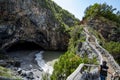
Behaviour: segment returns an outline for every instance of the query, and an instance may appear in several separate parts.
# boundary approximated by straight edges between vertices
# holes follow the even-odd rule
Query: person
[[[109,66],[108,68],[107,63],[108,62],[104,61],[103,60],[102,65],[101,64],[99,68],[100,76],[100,80],[106,80],[107,76],[107,73],[113,74],[109,71],[108,72]]]

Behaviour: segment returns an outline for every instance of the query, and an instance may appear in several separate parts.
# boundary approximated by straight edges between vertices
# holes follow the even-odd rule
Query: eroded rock
[[[55,19],[54,14],[51,10],[50,8],[46,7],[45,3],[48,4],[48,2],[50,2],[51,4],[51,1],[49,1],[47,2],[43,0],[38,0],[40,1],[34,0],[0,0],[0,45],[2,49],[7,48],[11,46],[14,43],[21,41],[28,41],[33,42],[37,44],[45,49],[50,50],[66,50],[67,48],[69,37],[68,33],[64,32],[64,30],[62,26],[62,23],[59,22],[59,20]],[[66,22],[62,22],[67,26],[71,26],[75,25],[73,17],[69,17],[67,18],[63,17],[64,19],[62,20]],[[52,4],[56,5],[53,1]],[[51,7],[52,7],[54,8],[55,7],[51,5]],[[68,15],[64,14],[62,15],[66,15],[66,16]]]

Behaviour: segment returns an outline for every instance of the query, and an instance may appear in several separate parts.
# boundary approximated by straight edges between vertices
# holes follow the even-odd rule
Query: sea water
[[[43,71],[47,73],[52,74],[53,70],[53,67],[51,66],[44,62],[46,61],[43,59],[43,55],[41,55],[45,52],[43,51],[38,52],[40,53],[35,54],[35,58],[36,56],[35,60],[36,60],[38,65],[39,65],[42,70],[43,68]]]

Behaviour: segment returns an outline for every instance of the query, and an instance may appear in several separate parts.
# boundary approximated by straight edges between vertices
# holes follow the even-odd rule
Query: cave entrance
[[[7,53],[8,52],[18,51],[23,50],[21,51],[26,50],[43,50],[43,48],[38,44],[34,42],[28,41],[18,41],[16,42],[15,42],[9,45],[8,46],[6,49]]]

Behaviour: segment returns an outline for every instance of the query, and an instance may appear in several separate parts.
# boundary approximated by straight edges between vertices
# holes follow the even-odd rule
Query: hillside
[[[38,45],[43,49],[50,50],[66,50],[68,45],[69,35],[65,30],[67,28],[74,26],[79,20],[74,17],[74,15],[70,14],[68,11],[64,10],[51,0],[0,0],[0,46],[1,48],[6,49],[13,45],[13,44],[20,43],[31,42]]]
[[[111,6],[108,5],[104,3],[105,4],[96,4],[98,3],[95,4],[90,6],[86,9],[85,13],[85,17],[83,21],[86,24],[90,27],[90,30],[92,33],[93,34],[98,38],[100,44],[112,54],[119,64],[120,64],[119,61],[120,63],[119,57],[120,59],[120,34],[119,36],[120,32],[120,16],[119,11],[116,11],[117,13],[114,12],[116,9]],[[96,11],[96,12],[93,11],[97,10]],[[90,14],[92,15],[89,15]]]
[[[51,0],[0,0],[0,66],[9,67],[11,70],[11,62],[10,64],[6,62],[7,59],[9,63],[10,62],[12,61],[8,59],[10,58],[8,57],[4,59],[4,56],[8,55],[12,49],[14,54],[13,55],[19,54],[23,54],[25,58],[25,59],[29,59],[31,61],[30,65],[35,62],[36,63],[32,66],[35,66],[35,64],[39,67],[37,68],[36,68],[40,74],[40,75],[34,78],[37,78],[42,77],[42,76],[40,68],[35,60],[34,60],[36,56],[34,55],[38,53],[37,52],[30,56],[32,57],[31,59],[28,55],[30,55],[31,51],[35,49],[35,50],[39,51],[43,50],[45,51],[49,50],[56,51],[63,51],[67,50],[69,40],[70,36],[69,33],[68,28],[70,28],[77,24],[79,21],[79,20],[75,18],[72,14],[58,6],[58,5]],[[6,68],[0,67],[0,78],[1,80],[5,78],[17,78],[13,76],[16,75],[22,76],[18,73],[19,74],[14,73]],[[23,56],[18,56],[20,57],[20,61],[18,61],[21,65],[26,61],[21,57]],[[28,50],[30,50],[27,54],[27,55],[28,56],[24,55],[25,50],[27,50],[26,48],[30,48]],[[28,67],[30,67],[28,62],[27,60],[28,65],[29,66],[25,68],[28,69],[30,71]],[[18,53],[14,53],[15,52],[18,48]],[[16,60],[12,60],[13,63]],[[25,75],[27,71],[25,69]],[[48,56],[49,57],[51,56],[47,55],[44,57]],[[50,60],[55,58],[52,57]],[[19,52],[22,50],[24,52]],[[23,72],[24,75],[24,70],[22,70]],[[41,53],[41,57],[43,56]],[[15,70],[15,72],[19,69]],[[14,58],[16,59],[15,55]],[[22,69],[20,66],[19,67]],[[6,74],[5,72],[6,70]]]
[[[54,65],[54,70],[51,76],[46,72],[50,70],[45,67],[46,69],[45,76],[43,75],[36,76],[36,78],[45,77],[46,80],[66,80],[70,75],[76,71],[77,67],[83,63],[85,64],[83,71],[81,67],[81,69],[85,74],[85,70],[89,69],[90,72],[90,68],[86,68],[89,66],[96,66],[98,69],[98,66],[102,63],[103,59],[108,61],[108,65],[111,69],[113,73],[116,70],[120,70],[118,63],[116,67],[116,62],[120,62],[120,29],[120,13],[114,13],[114,8],[106,4],[97,4],[97,3],[88,7],[85,12],[85,16],[84,17],[81,25],[75,25],[78,24],[79,20],[74,17],[75,16],[71,14],[67,11],[58,6],[58,5],[51,0],[0,0],[0,50],[6,50],[9,54],[9,50],[17,50],[17,48],[21,48],[24,52],[24,48],[29,48],[33,50],[33,48],[37,49],[37,52],[40,51],[38,56],[35,53],[31,55],[25,54],[22,52],[18,51],[22,54],[23,53],[25,59],[27,60],[26,63],[30,63],[28,64],[23,64],[30,67],[31,68],[27,71],[34,69],[33,68],[32,66],[36,64],[38,68],[36,68],[40,73],[45,71],[40,67],[42,66],[38,66],[38,64],[43,62],[41,61],[42,59],[45,64],[44,57],[41,52],[43,52],[49,50],[57,51],[61,51],[65,50],[66,52],[58,58]],[[2,54],[0,59],[4,64],[4,57],[2,57],[6,54]],[[4,72],[4,69],[8,71],[10,71],[2,67],[0,67],[0,71]],[[81,71],[77,70],[78,74],[77,72],[78,77],[82,76],[80,75]],[[12,76],[12,72],[11,74],[6,74],[9,76],[8,78]],[[20,63],[25,62],[25,61],[24,58],[22,62],[18,61]],[[23,56],[19,56],[21,60]],[[32,61],[35,64],[31,65]],[[115,57],[113,58],[110,54],[111,54]],[[91,68],[92,70],[91,71],[95,69],[96,68]],[[47,55],[45,56],[49,57],[51,56]],[[77,77],[75,75],[71,77]],[[115,61],[114,62],[114,58],[117,60]],[[12,53],[14,54],[12,55],[16,54],[18,53]],[[51,60],[54,57],[52,56]],[[17,63],[15,62],[14,66]],[[1,76],[5,77],[3,76],[5,75],[0,75]],[[74,79],[78,80],[78,78]],[[16,60],[16,57],[12,57],[15,58]],[[8,58],[5,59],[9,60]],[[68,79],[69,80],[73,78]]]
[[[88,80],[93,80],[93,79],[94,78],[98,78],[94,80],[99,80],[99,75],[95,73],[94,69],[95,69],[95,66],[97,67],[101,64],[103,60],[106,60],[111,71],[112,72],[119,70],[119,66],[116,62],[117,61],[119,64],[120,52],[119,54],[120,50],[119,41],[120,41],[119,30],[120,26],[119,25],[118,18],[119,20],[118,15],[113,13],[111,8],[106,4],[99,4],[95,3],[97,4],[92,5],[86,9],[85,18],[84,16],[83,21],[79,22],[82,23],[82,24],[78,26],[74,26],[74,28],[71,28],[70,36],[69,45],[67,52],[62,56],[60,57],[58,62],[54,65],[54,71],[51,77],[52,80],[60,79],[65,80],[79,80],[77,79],[81,80],[84,76],[85,79],[82,80],[84,80],[88,79]],[[83,69],[87,68],[85,67],[88,67],[88,76],[90,77],[85,77]],[[102,6],[103,5],[106,7],[104,9],[102,8],[104,15],[103,15],[101,11],[101,15],[98,8],[98,7]],[[91,69],[93,69],[93,73],[91,79],[90,79],[91,73],[89,75]],[[82,65],[83,64],[80,63],[84,63],[85,65],[82,70],[81,64]],[[116,16],[113,21],[113,19],[110,16]],[[108,13],[106,12],[110,12],[109,16],[104,16],[108,14]],[[108,53],[110,53],[115,57],[113,58],[110,54]],[[110,75],[108,75],[108,80],[110,79]],[[114,58],[116,59],[116,61],[115,62]],[[98,12],[94,12],[97,11],[98,9]],[[113,43],[110,42],[112,41]],[[83,70],[83,74],[82,72]]]

